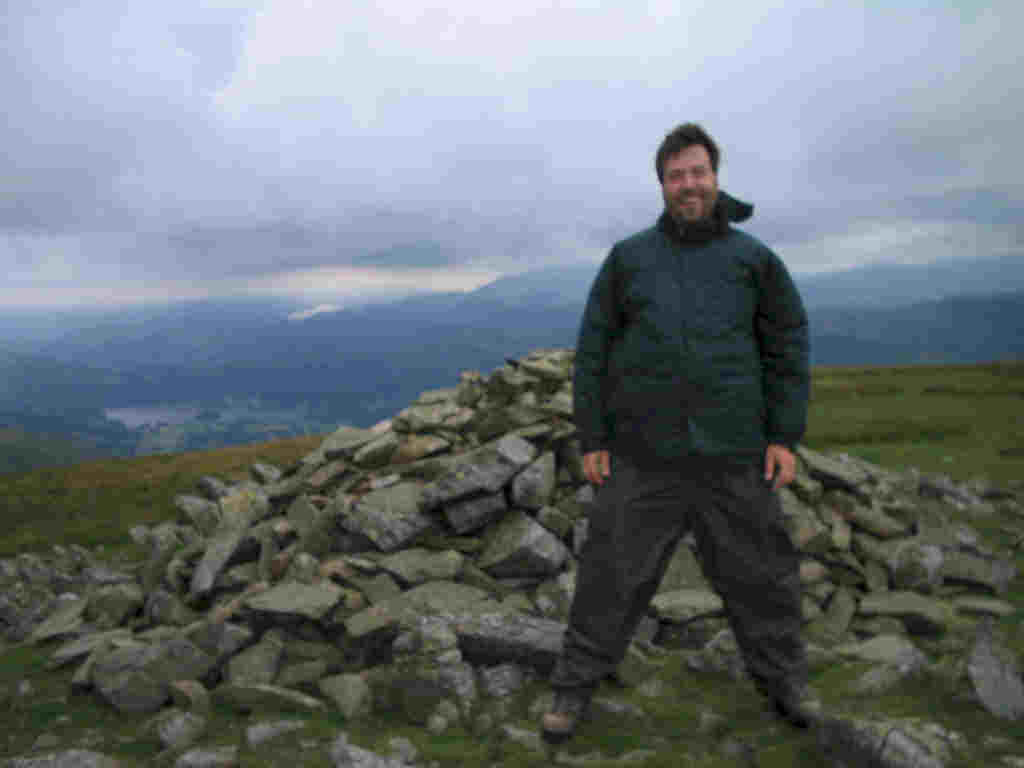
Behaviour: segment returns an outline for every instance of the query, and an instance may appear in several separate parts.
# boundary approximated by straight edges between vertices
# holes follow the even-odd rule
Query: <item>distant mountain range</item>
[[[861,307],[884,308],[917,303],[965,294],[983,294],[1024,290],[1024,252],[1003,256],[926,264],[874,264],[842,271],[804,275],[795,274],[794,278],[807,308],[832,307]],[[596,263],[556,267],[503,277],[474,291],[475,296],[507,303],[525,302],[545,305],[583,302],[599,267]]]
[[[258,397],[270,404],[316,413],[316,420],[365,426],[392,415],[426,389],[454,385],[461,370],[489,371],[538,347],[572,347],[596,265],[575,265],[505,277],[469,293],[434,294],[288,320],[287,316],[302,307],[293,302],[252,300],[195,302],[102,315],[65,314],[63,321],[79,323],[59,330],[47,325],[41,316],[9,323],[0,314],[0,425],[54,436],[64,430],[87,442],[106,408],[169,403],[205,404],[231,397]],[[810,314],[813,365],[887,365],[1024,359],[1024,267],[1010,259],[995,259],[964,265],[876,266],[797,280]],[[112,438],[122,449],[128,439],[121,429]]]

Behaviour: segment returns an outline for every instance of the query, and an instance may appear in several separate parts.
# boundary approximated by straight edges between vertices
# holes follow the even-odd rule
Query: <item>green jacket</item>
[[[584,453],[602,449],[630,457],[641,463],[665,463],[689,456],[724,456],[747,460],[762,456],[768,442],[794,446],[805,432],[809,386],[809,341],[807,316],[798,292],[782,261],[759,240],[730,226],[750,217],[753,207],[720,192],[714,231],[701,237],[683,237],[665,212],[656,225],[616,244],[603,263],[592,286],[579,330],[574,372],[574,416]]]

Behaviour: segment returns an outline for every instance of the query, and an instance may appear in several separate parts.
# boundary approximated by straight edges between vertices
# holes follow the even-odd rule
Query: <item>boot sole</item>
[[[549,745],[556,746],[563,744],[569,740],[572,736],[572,732],[554,732],[541,729],[541,734],[542,740]]]

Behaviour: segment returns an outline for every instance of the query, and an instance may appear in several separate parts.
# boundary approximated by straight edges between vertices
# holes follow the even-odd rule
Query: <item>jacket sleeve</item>
[[[799,293],[783,262],[768,248],[759,275],[759,294],[756,323],[760,351],[766,420],[765,433],[768,443],[785,445],[792,449],[802,438],[806,429],[810,382],[809,356],[810,352],[808,318]]]
[[[607,412],[607,380],[609,356],[612,341],[621,329],[620,309],[617,301],[616,252],[614,247],[605,260],[592,285],[582,319],[577,342],[574,366],[573,397],[573,413],[583,454],[598,450],[606,450],[611,437]]]

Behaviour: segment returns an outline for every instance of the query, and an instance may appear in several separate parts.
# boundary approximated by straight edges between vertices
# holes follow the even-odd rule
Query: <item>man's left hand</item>
[[[764,480],[769,483],[774,476],[773,491],[777,490],[793,481],[795,477],[796,461],[794,454],[783,445],[775,444],[769,444],[765,453]]]

